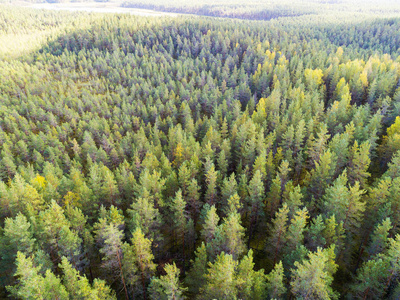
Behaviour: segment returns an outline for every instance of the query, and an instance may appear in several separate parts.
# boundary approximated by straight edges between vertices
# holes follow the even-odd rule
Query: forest
[[[304,1],[310,4],[286,9],[286,0],[267,16],[255,0],[230,12],[237,2],[212,1],[227,8],[219,14],[204,13],[208,0],[196,8],[187,4],[184,12],[212,16],[143,17],[121,14],[41,10],[0,4],[0,299],[205,299],[400,299],[400,5],[391,0],[376,4],[369,0],[361,9],[358,1]],[[152,0],[147,5],[164,5],[170,12],[182,5]]]

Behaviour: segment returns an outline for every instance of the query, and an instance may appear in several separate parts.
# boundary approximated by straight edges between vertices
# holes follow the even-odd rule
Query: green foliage
[[[396,15],[400,8],[397,3],[382,1],[276,1],[266,4],[260,0],[203,1],[195,2],[150,0],[145,3],[133,1],[127,6],[248,20],[177,17],[152,18],[121,14],[58,12],[0,5],[0,297],[51,299],[116,299],[184,299],[278,299],[395,298],[399,291],[400,165],[399,135],[400,23]]]
[[[186,290],[180,286],[179,281],[179,275],[180,271],[179,270],[174,263],[173,265],[168,264],[164,267],[166,275],[159,278],[152,278],[149,288],[149,294],[152,299],[179,300],[185,299],[182,293]]]
[[[293,271],[293,275],[290,283],[292,292],[297,298],[304,299],[333,299],[337,298],[337,294],[333,290],[331,286],[333,280],[333,276],[337,269],[337,266],[334,261],[335,257],[334,251],[334,247],[323,250],[319,247],[316,252],[310,252],[309,257],[300,263],[296,261],[295,265],[296,269]]]
[[[15,274],[18,278],[18,282],[16,286],[8,287],[9,292],[16,298],[21,299],[69,299],[69,295],[65,287],[61,284],[61,280],[48,269],[43,277],[39,272],[40,267],[34,266],[33,259],[24,255],[22,252],[18,252],[16,260],[17,270]]]

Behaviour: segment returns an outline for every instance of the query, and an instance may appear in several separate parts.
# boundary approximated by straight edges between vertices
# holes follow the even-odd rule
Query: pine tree
[[[327,227],[324,222],[322,215],[318,215],[317,217],[312,220],[309,227],[307,231],[306,240],[307,247],[313,251],[316,251],[318,247],[324,247],[326,243],[326,240],[323,234]]]
[[[192,260],[192,267],[185,278],[185,281],[189,288],[189,290],[193,295],[197,295],[201,288],[205,285],[206,281],[205,275],[207,271],[207,261],[208,263],[207,254],[207,249],[203,241],[201,246],[197,248],[195,255],[196,257],[194,263]]]
[[[279,176],[276,176],[276,178],[272,180],[272,184],[271,185],[270,190],[267,195],[267,204],[268,210],[270,213],[271,218],[277,211],[281,202],[282,188],[282,184],[281,180]]]
[[[136,228],[140,228],[147,238],[153,239],[158,245],[162,239],[160,231],[161,221],[161,216],[158,209],[154,207],[154,202],[150,196],[147,197],[135,199],[131,205],[131,209],[126,210],[130,216],[129,225],[130,223],[129,229],[133,232]]]
[[[386,285],[387,281],[387,275],[389,271],[389,262],[386,260],[381,258],[377,258],[368,261],[364,263],[359,271],[358,270],[356,281],[353,285],[352,288],[354,296],[360,299],[382,299],[385,292]]]
[[[172,212],[172,217],[174,232],[174,234],[177,238],[178,244],[182,250],[182,256],[185,265],[185,258],[186,256],[185,251],[185,247],[187,243],[186,239],[190,239],[189,238],[186,233],[189,232],[193,232],[193,230],[189,230],[188,226],[189,224],[186,214],[186,203],[182,196],[181,189],[176,194],[174,199],[172,201],[170,208]]]
[[[337,266],[334,261],[335,257],[334,251],[334,247],[323,250],[319,247],[316,252],[311,252],[307,258],[301,262],[295,262],[295,268],[293,271],[293,275],[290,283],[292,294],[297,298],[306,299],[335,299],[339,296],[334,292],[331,286],[333,279],[333,274],[336,272]]]
[[[223,252],[219,255],[218,255],[214,263],[209,263],[209,267],[206,276],[206,283],[205,287],[201,289],[200,294],[200,299],[235,299],[237,291],[236,290],[235,270],[238,263],[230,255]]]
[[[205,197],[206,201],[211,205],[215,204],[217,199],[217,181],[219,172],[215,170],[215,166],[212,162],[211,165],[208,170],[206,170],[205,176],[207,189]]]
[[[315,199],[320,199],[323,195],[326,189],[329,185],[335,172],[336,164],[335,158],[332,154],[330,150],[326,150],[321,156],[319,162],[315,162],[315,169],[312,170],[307,180],[308,188],[308,194]]]
[[[326,149],[327,145],[327,142],[330,136],[328,132],[327,128],[325,124],[322,124],[316,138],[313,136],[311,136],[308,142],[307,149],[306,154],[307,152],[308,158],[308,164],[310,168],[314,168],[315,164],[319,162],[321,156]]]
[[[236,277],[237,299],[265,299],[266,295],[265,275],[263,270],[255,271],[254,272],[253,251],[249,250],[248,254],[242,258],[237,268],[236,273]]]
[[[18,277],[18,283],[14,286],[8,286],[7,289],[13,297],[21,299],[56,299],[60,300],[65,299],[69,299],[69,295],[65,288],[61,283],[61,280],[49,270],[47,270],[44,277],[38,271],[42,268],[39,266],[35,266],[32,258],[26,256],[22,253],[18,251],[16,261],[17,270],[14,276]]]
[[[26,255],[30,255],[33,251],[35,246],[35,239],[31,230],[31,224],[23,214],[19,213],[14,219],[6,218],[3,232],[3,236],[1,238],[1,245],[2,259],[5,263],[6,258],[9,257],[10,261],[13,263],[18,251]]]
[[[287,231],[286,238],[286,247],[285,252],[287,253],[296,249],[296,246],[303,244],[305,227],[307,224],[308,216],[308,212],[306,208],[302,208],[304,209],[297,211],[295,215],[290,222],[290,224]]]
[[[286,185],[283,194],[282,199],[283,197],[283,202],[286,203],[290,211],[289,214],[289,218],[292,218],[295,212],[300,209],[300,208],[303,204],[302,202],[303,196],[300,185],[298,185],[294,187],[292,181],[289,181]]]
[[[100,252],[104,255],[102,259],[103,263],[102,265],[106,270],[113,280],[119,278],[122,284],[126,299],[129,299],[128,292],[123,270],[123,258],[122,245],[123,233],[116,225],[111,223],[112,224],[106,225],[104,229],[96,231],[97,239],[100,239],[104,241]]]
[[[225,177],[221,188],[221,201],[223,206],[222,210],[225,211],[227,210],[227,203],[229,198],[236,193],[237,193],[237,183],[235,177],[235,173],[232,173],[229,178]]]
[[[201,231],[201,236],[202,240],[208,243],[214,239],[215,237],[218,226],[219,219],[220,219],[217,214],[215,206],[211,206],[209,210],[207,210],[204,222],[203,228]]]
[[[398,233],[394,239],[389,239],[389,247],[387,251],[384,256],[387,260],[389,263],[389,273],[386,282],[385,287],[385,291],[387,291],[388,290],[393,279],[397,277],[400,273],[400,236]]]
[[[39,215],[40,225],[42,232],[42,236],[45,238],[44,241],[49,247],[49,251],[53,259],[59,262],[62,256],[66,256],[73,264],[77,264],[81,258],[81,246],[82,240],[75,231],[71,228],[72,226],[65,216],[64,211],[55,201],[52,201],[48,208],[44,211],[41,211]]]
[[[96,283],[92,287],[89,282],[89,281],[85,276],[81,276],[77,270],[73,268],[66,258],[64,256],[60,265],[59,266],[62,270],[64,274],[62,280],[67,292],[68,292],[70,299],[76,300],[93,299],[99,299],[97,300],[106,299],[116,299],[115,295],[111,291],[106,285],[105,287],[105,282],[97,279]],[[100,291],[96,286],[97,286],[104,286]],[[105,291],[108,290],[108,292]]]
[[[218,253],[224,252],[231,255],[234,259],[238,259],[246,250],[245,239],[245,230],[241,224],[240,216],[237,212],[232,212],[224,219],[222,224],[217,228],[215,235],[215,239],[213,240],[207,245],[211,253],[211,257],[215,257]]]
[[[333,215],[329,218],[325,219],[325,228],[322,233],[323,237],[326,242],[326,247],[328,247],[332,245],[336,245],[335,249],[340,249],[341,244],[343,239],[344,239],[344,234],[345,232],[343,228],[343,222],[337,223],[336,220],[335,215]]]
[[[354,186],[347,187],[348,182],[346,170],[335,181],[332,186],[328,188],[324,197],[323,210],[328,216],[334,214],[337,221],[339,222],[343,221],[343,227],[345,231],[355,233],[355,229],[361,225],[361,222],[365,208],[365,204],[362,200],[361,196],[364,194],[364,190],[360,190],[360,186],[357,181]]]
[[[286,292],[287,290],[285,286],[285,279],[283,265],[281,261],[279,263],[275,264],[275,265],[272,271],[267,275],[266,276],[266,280],[267,284],[266,286],[268,297],[271,299],[281,299]]]
[[[368,250],[369,255],[372,257],[384,251],[388,245],[389,232],[392,228],[392,224],[391,223],[390,218],[386,218],[386,219],[382,221],[382,223],[377,225],[371,237],[371,243]]]
[[[149,292],[151,299],[170,300],[181,300],[187,298],[182,294],[187,290],[180,286],[179,278],[180,270],[176,267],[175,263],[171,264],[166,264],[164,268],[166,275],[162,276],[159,278],[152,277],[149,288]]]
[[[154,257],[151,251],[151,241],[145,238],[143,233],[141,231],[139,227],[133,232],[132,243],[132,251],[135,256],[135,264],[137,268],[138,275],[140,279],[141,286],[140,290],[140,294],[142,294],[145,300],[147,298],[146,287],[147,283],[155,272],[156,266],[153,261]]]
[[[367,171],[369,167],[371,160],[369,156],[370,149],[370,145],[369,141],[364,142],[359,147],[357,141],[355,141],[350,154],[350,159],[348,172],[349,182],[354,185],[356,181],[360,182],[361,187],[364,188],[366,184],[366,180],[372,175]]]
[[[119,193],[117,184],[114,175],[108,168],[104,166],[102,172],[104,172],[104,181],[101,188],[102,195],[104,199],[107,199],[108,203],[115,206],[116,204],[120,204]]]
[[[273,262],[275,264],[280,256],[282,247],[286,242],[286,236],[288,225],[288,216],[289,210],[285,202],[283,205],[275,215],[275,217],[272,221],[270,228],[270,233],[269,237],[267,241],[266,248],[267,252],[271,253],[271,257],[274,257]]]
[[[250,217],[249,228],[249,244],[253,237],[254,233],[263,214],[264,189],[264,185],[262,179],[262,175],[260,171],[256,171],[253,177],[249,183],[248,189],[249,197],[249,208],[250,212],[249,213]]]
[[[188,187],[187,200],[190,210],[192,217],[195,223],[197,222],[197,218],[201,207],[199,190],[200,190],[197,180],[194,177],[190,182]]]

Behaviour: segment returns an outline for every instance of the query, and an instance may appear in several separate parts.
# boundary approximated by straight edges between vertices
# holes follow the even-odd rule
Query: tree
[[[308,141],[308,145],[306,153],[307,153],[308,157],[308,164],[310,168],[314,168],[316,163],[320,162],[319,161],[321,156],[326,149],[327,145],[327,142],[330,136],[327,129],[326,124],[322,124],[317,135],[317,137],[311,136],[310,137]]]
[[[149,288],[149,292],[151,299],[170,300],[179,300],[187,298],[182,294],[187,290],[181,287],[179,282],[179,278],[180,270],[176,267],[175,263],[171,264],[166,264],[164,268],[166,275],[162,276],[159,278],[152,277]]]
[[[15,260],[18,251],[28,256],[32,254],[34,250],[36,240],[33,236],[31,225],[23,214],[19,213],[14,219],[6,218],[4,227],[3,236],[0,237],[1,245],[0,250],[2,260],[1,265],[3,274],[6,274],[6,270],[11,267]]]
[[[234,173],[232,173],[229,178],[227,177],[224,178],[223,183],[221,189],[221,200],[223,208],[221,209],[225,212],[226,212],[228,199],[233,195],[237,193],[237,184]]]
[[[267,240],[266,250],[274,257],[273,262],[275,264],[279,258],[281,250],[283,246],[286,242],[286,236],[288,225],[288,216],[289,210],[285,202],[283,205],[275,215],[275,217],[272,221],[270,228],[270,234]]]
[[[135,257],[135,264],[137,268],[137,272],[140,279],[141,285],[139,292],[143,295],[144,299],[148,298],[147,297],[146,289],[146,285],[154,273],[156,268],[156,266],[153,261],[154,257],[151,251],[151,241],[145,238],[139,227],[133,233],[131,250]],[[133,282],[129,284],[134,284]]]
[[[389,263],[387,260],[380,258],[375,258],[364,263],[359,271],[358,271],[356,280],[352,287],[353,292],[356,297],[360,299],[381,299],[383,296],[385,291],[387,280],[387,275],[389,271]]]
[[[200,299],[235,299],[237,291],[236,292],[235,270],[237,263],[231,255],[230,255],[223,252],[219,255],[218,255],[214,263],[209,263],[209,267],[206,276],[206,283],[205,287],[200,290]]]
[[[326,243],[326,240],[323,233],[327,226],[325,225],[322,214],[317,216],[317,217],[312,220],[309,227],[307,231],[306,240],[307,247],[313,251],[316,251],[318,247],[324,247]]]
[[[287,253],[296,249],[296,246],[301,245],[303,244],[305,227],[307,223],[308,217],[308,212],[306,208],[303,208],[303,209],[296,212],[296,213],[290,222],[290,224],[287,231],[286,238],[286,249],[285,249]]]
[[[103,198],[108,200],[108,203],[115,206],[116,204],[120,204],[119,193],[116,181],[114,177],[114,175],[107,167],[103,166],[104,178],[104,182],[103,182],[101,190]]]
[[[8,286],[7,288],[11,295],[14,297],[22,299],[56,299],[60,300],[65,299],[69,299],[69,295],[65,288],[61,283],[61,280],[49,270],[46,270],[44,278],[40,273],[39,275],[40,266],[36,267],[31,257],[26,257],[23,253],[19,252],[17,254],[16,263],[17,269],[15,275],[18,279],[18,283],[14,286]]]
[[[45,237],[44,242],[49,246],[49,250],[52,259],[58,262],[61,262],[61,257],[66,256],[74,265],[78,264],[81,257],[81,246],[82,240],[75,231],[71,228],[72,226],[65,216],[63,209],[53,200],[46,210],[39,213],[39,222],[43,237]]]
[[[295,212],[298,211],[303,204],[302,202],[303,196],[300,185],[298,185],[294,187],[292,181],[289,181],[286,185],[283,194],[282,199],[284,203],[286,203],[290,211],[289,212],[289,218],[292,218]]]
[[[86,277],[87,276],[81,276],[77,270],[73,268],[66,258],[64,256],[60,265],[59,266],[62,270],[64,274],[62,280],[70,299],[76,300],[93,299],[99,299],[97,300],[105,299],[109,300],[117,298],[115,296],[109,287],[105,285],[105,282],[97,279],[92,287]]]
[[[187,242],[186,239],[190,238],[184,234],[188,232],[193,232],[193,230],[189,230],[188,226],[193,224],[188,222],[186,210],[186,203],[183,198],[181,190],[178,190],[170,206],[172,213],[172,221],[174,230],[174,234],[178,239],[178,245],[181,245],[183,259],[185,265],[185,256],[186,258],[185,250],[185,246]]]
[[[369,141],[364,142],[359,147],[357,141],[355,141],[350,154],[350,159],[348,172],[349,182],[354,185],[356,181],[360,182],[361,187],[364,188],[366,184],[366,180],[372,175],[367,171],[369,167],[371,160],[369,156],[370,146]]]
[[[197,218],[200,210],[201,204],[199,200],[200,199],[199,188],[197,180],[194,177],[190,182],[188,188],[187,196],[187,200],[192,216],[192,218],[196,224]]]
[[[237,299],[265,299],[266,295],[266,286],[264,270],[254,271],[253,252],[252,250],[249,250],[248,254],[242,258],[237,268],[236,275]]]
[[[323,238],[326,242],[326,247],[328,247],[332,245],[336,245],[335,248],[337,250],[341,249],[342,244],[345,237],[345,231],[343,228],[343,222],[337,223],[336,220],[335,215],[333,215],[329,218],[325,219],[325,228],[322,233]]]
[[[307,258],[301,262],[295,262],[295,268],[293,271],[293,275],[290,284],[292,293],[296,298],[300,298],[305,300],[310,299],[335,299],[339,297],[333,290],[331,286],[333,280],[333,276],[337,269],[337,266],[334,261],[335,257],[334,250],[334,246],[323,250],[319,247],[316,252],[311,252]]]
[[[267,275],[266,276],[266,282],[267,282],[266,286],[268,297],[271,299],[278,299],[283,298],[283,296],[286,292],[285,281],[283,265],[281,261],[280,262],[276,264],[271,272]]]
[[[195,251],[195,262],[191,261],[192,265],[191,270],[187,274],[185,281],[189,288],[189,290],[193,295],[197,295],[201,288],[205,285],[206,281],[207,263],[208,262],[207,255],[207,250],[206,245],[202,242],[201,246],[197,248],[197,251]]]
[[[389,273],[386,282],[385,287],[385,291],[387,291],[394,277],[395,279],[400,273],[400,236],[398,233],[394,239],[389,239],[389,247],[387,251],[384,256],[387,260],[389,263]]]
[[[355,229],[360,226],[365,208],[365,203],[363,202],[361,197],[364,193],[364,191],[360,189],[360,185],[358,181],[353,186],[347,187],[348,182],[346,170],[335,181],[332,186],[327,189],[323,204],[323,210],[327,216],[334,214],[337,221],[339,222],[343,222],[343,227],[345,231],[355,233]]]
[[[246,251],[245,238],[245,230],[241,223],[240,215],[236,212],[232,212],[224,219],[222,224],[218,226],[218,227],[215,233],[215,238],[207,245],[210,250],[210,254],[213,259],[217,254],[223,252],[232,255],[233,259],[237,259]]]
[[[389,240],[389,232],[392,228],[392,224],[390,220],[390,218],[386,218],[386,219],[382,221],[382,223],[377,225],[371,237],[371,243],[369,247],[368,252],[370,255],[372,257],[382,252],[387,248]]]
[[[206,183],[207,189],[205,197],[206,201],[211,205],[215,204],[217,195],[217,180],[219,172],[215,170],[215,167],[213,163],[211,163],[210,167],[207,169],[205,175],[206,179]]]
[[[127,211],[131,218],[129,221],[130,225],[129,227],[132,232],[137,228],[140,228],[147,238],[153,239],[156,244],[160,243],[162,239],[160,231],[161,221],[161,217],[158,209],[154,207],[154,202],[150,195],[144,198],[140,197],[137,199],[135,199],[131,205],[131,209],[128,209]]]
[[[250,216],[249,229],[249,244],[253,236],[254,232],[256,229],[259,222],[259,218],[263,215],[262,211],[263,207],[264,193],[264,185],[262,179],[262,175],[260,171],[256,171],[253,177],[249,183],[248,191],[249,195],[249,206],[250,213],[249,211]]]
[[[219,218],[216,212],[216,210],[215,205],[211,206],[209,210],[207,210],[204,222],[203,228],[201,232],[201,236],[202,240],[208,243],[215,238],[216,233],[218,226]]]
[[[101,230],[96,231],[97,238],[103,240],[103,245],[99,252],[104,255],[102,259],[103,263],[102,267],[103,266],[111,276],[112,279],[120,278],[122,283],[125,294],[126,299],[129,299],[127,287],[124,276],[122,260],[123,260],[122,243],[123,233],[116,225],[111,223]]]
[[[335,171],[336,165],[335,158],[332,154],[330,150],[326,150],[321,156],[319,162],[315,162],[315,168],[310,172],[309,176],[306,180],[308,187],[308,191],[311,197],[315,199],[320,199],[323,195],[325,190],[332,180]]]

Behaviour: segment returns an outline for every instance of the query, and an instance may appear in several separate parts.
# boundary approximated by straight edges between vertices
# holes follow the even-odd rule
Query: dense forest
[[[244,19],[193,17],[139,17],[126,14],[103,14],[38,10],[0,5],[0,298],[25,299],[400,299],[400,18],[395,18],[383,7],[380,19],[366,6],[362,12],[339,12],[326,18],[318,11],[299,10],[269,21],[260,21],[258,15],[249,15]],[[318,1],[329,5],[339,1]]]

